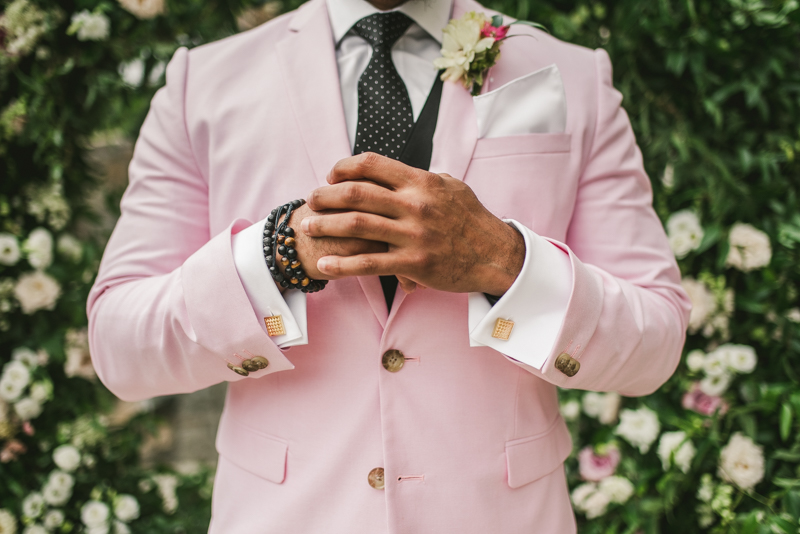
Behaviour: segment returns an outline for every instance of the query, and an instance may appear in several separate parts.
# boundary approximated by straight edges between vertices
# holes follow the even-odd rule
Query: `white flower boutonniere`
[[[434,66],[445,71],[440,78],[446,81],[461,82],[474,96],[479,94],[488,71],[496,62],[499,56],[501,43],[508,38],[509,27],[514,24],[524,24],[547,31],[541,24],[524,21],[516,21],[504,26],[502,16],[496,15],[490,19],[483,13],[469,12],[459,19],[451,19],[444,31],[443,44],[441,51],[442,56],[434,61]]]

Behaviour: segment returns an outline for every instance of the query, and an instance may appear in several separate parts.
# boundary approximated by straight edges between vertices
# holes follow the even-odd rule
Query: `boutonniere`
[[[489,19],[485,14],[472,11],[467,13],[459,19],[451,19],[443,31],[443,44],[441,50],[442,57],[436,59],[433,63],[436,68],[445,70],[441,77],[445,81],[461,82],[465,88],[470,89],[473,96],[477,96],[480,92],[489,69],[494,66],[500,54],[500,47],[505,39],[509,38],[508,32],[511,25],[522,24],[548,31],[541,24],[525,21],[516,21],[504,26],[502,15],[496,15]]]

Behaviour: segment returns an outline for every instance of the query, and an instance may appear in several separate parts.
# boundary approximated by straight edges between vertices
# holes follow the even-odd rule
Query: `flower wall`
[[[797,0],[721,0],[717,2],[620,0],[613,2],[495,0],[486,4],[513,16],[542,23],[561,39],[608,51],[653,184],[655,208],[661,216],[694,306],[683,360],[673,378],[654,395],[625,399],[614,393],[562,391],[562,411],[574,434],[575,452],[566,465],[581,533],[693,532],[796,533],[800,522],[800,296],[800,201],[797,194],[800,183],[800,11]],[[84,303],[102,251],[85,198],[97,182],[85,159],[93,134],[112,130],[134,138],[154,91],[163,81],[164,66],[178,46],[194,46],[255,25],[300,3],[187,0],[17,0],[0,2],[0,448],[0,534],[56,532],[203,532],[209,519],[209,473],[184,474],[139,468],[137,452],[144,436],[154,429],[154,416],[146,410],[121,427],[106,415],[114,400],[96,379],[88,354]]]

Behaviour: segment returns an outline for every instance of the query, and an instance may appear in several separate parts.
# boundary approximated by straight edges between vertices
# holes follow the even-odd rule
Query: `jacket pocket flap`
[[[478,139],[472,158],[476,159],[531,154],[545,154],[570,153],[572,136],[568,133],[534,133],[504,137]]]
[[[251,427],[240,423],[225,413],[221,420],[217,435],[216,446],[218,453],[239,467],[269,481],[280,484],[285,478],[288,443],[283,439],[262,433]]]
[[[508,483],[511,488],[518,488],[551,473],[561,466],[572,451],[572,443],[568,428],[560,416],[556,420],[546,432],[533,436],[506,442],[506,450],[508,477]]]

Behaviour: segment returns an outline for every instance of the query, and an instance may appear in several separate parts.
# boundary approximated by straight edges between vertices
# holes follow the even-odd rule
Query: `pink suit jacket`
[[[400,291],[389,315],[377,277],[341,279],[308,298],[309,344],[282,351],[262,331],[232,261],[231,236],[264,216],[275,206],[320,187],[333,163],[350,155],[330,27],[324,0],[313,0],[299,9],[252,31],[192,50],[179,49],[167,70],[167,84],[154,99],[136,146],[120,219],[107,248],[88,306],[91,350],[100,379],[120,398],[131,400],[193,391],[229,380],[228,396],[217,439],[220,461],[215,488],[211,533],[460,533],[570,533],[576,530],[562,464],[571,451],[570,435],[559,413],[556,386],[643,395],[654,391],[671,375],[680,358],[689,305],[661,225],[651,207],[651,188],[619,93],[613,89],[608,54],[566,44],[535,30],[536,39],[509,40],[493,73],[493,88],[555,62],[566,90],[568,117],[566,132],[478,140],[475,113],[469,92],[457,84],[445,83],[430,169],[463,179],[496,216],[516,219],[562,248],[571,260],[573,284],[567,312],[554,347],[541,371],[513,361],[490,347],[469,347],[466,295],[424,289],[407,296]],[[263,355],[271,364],[244,379],[227,369],[237,356]],[[555,357],[566,349],[580,357],[581,371],[571,379],[554,368]],[[401,349],[409,359],[399,373],[386,372],[380,361],[387,349]],[[385,467],[385,490],[374,490],[366,480],[374,467]],[[470,0],[456,0],[453,17],[484,8]]]

